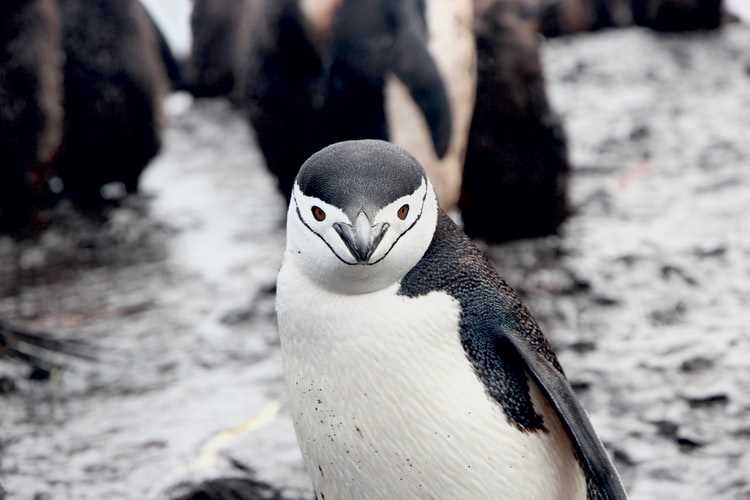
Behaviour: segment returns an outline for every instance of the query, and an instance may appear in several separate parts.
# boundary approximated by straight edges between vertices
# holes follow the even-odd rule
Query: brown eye
[[[409,213],[409,205],[405,204],[398,210],[397,214],[400,220],[405,220]]]
[[[322,222],[326,217],[326,213],[320,208],[316,206],[312,206],[312,212],[313,216],[317,221]]]

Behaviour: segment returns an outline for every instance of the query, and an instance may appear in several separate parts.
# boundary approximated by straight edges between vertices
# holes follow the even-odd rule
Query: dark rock
[[[648,138],[651,134],[650,128],[646,125],[640,125],[633,128],[630,132],[630,139],[633,141],[640,141]]]
[[[7,396],[16,393],[18,390],[17,384],[13,378],[6,376],[0,376],[0,396]],[[0,493],[2,492],[2,488],[0,486]]]
[[[283,496],[282,492],[267,484],[249,478],[223,478],[208,481],[195,485],[180,485],[179,490],[168,497],[172,500],[299,500]]]
[[[608,296],[603,294],[595,294],[592,298],[592,300],[596,305],[604,307],[613,307],[621,304],[621,300],[617,298]]]
[[[32,381],[39,382],[46,382],[50,380],[52,373],[50,369],[38,366],[33,366],[31,370],[28,375],[28,379]]]
[[[675,442],[683,453],[688,453],[692,452],[701,447],[705,446],[705,443],[686,437],[678,437]]]
[[[680,364],[680,370],[686,373],[694,373],[701,372],[712,369],[715,364],[714,360],[709,358],[700,356],[696,356],[691,358],[684,361]]]
[[[230,310],[223,314],[220,319],[220,323],[227,326],[235,326],[250,321],[255,316],[257,305],[254,303],[245,308],[238,308]]]
[[[729,402],[730,399],[728,395],[724,394],[713,394],[699,397],[687,397],[685,398],[689,406],[694,409],[705,409],[726,406]]]
[[[663,420],[653,422],[657,429],[658,434],[664,437],[672,439],[676,436],[679,430],[679,424],[671,421]]]
[[[589,381],[577,380],[571,380],[570,382],[571,386],[576,393],[579,394],[589,391],[591,388],[591,384]]]
[[[635,460],[624,450],[618,447],[614,448],[612,446],[608,446],[609,449],[613,449],[612,455],[616,463],[624,465],[628,467],[632,467],[636,465]]]
[[[583,354],[595,351],[597,347],[596,342],[584,340],[580,340],[573,343],[568,346],[570,350],[580,354]]]
[[[693,252],[696,256],[703,259],[708,258],[717,258],[725,256],[728,248],[724,245],[715,245],[717,246],[703,247],[695,248]]]
[[[650,319],[655,325],[662,326],[668,326],[676,324],[682,321],[687,311],[685,304],[681,302],[679,302],[674,305],[665,308],[652,311],[649,315]]]
[[[661,269],[661,274],[663,279],[668,280],[673,276],[678,277],[687,284],[691,286],[698,286],[698,281],[687,273],[685,270],[675,265],[667,265],[663,265]]]

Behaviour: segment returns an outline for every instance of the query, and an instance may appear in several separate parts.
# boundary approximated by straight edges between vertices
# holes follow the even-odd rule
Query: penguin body
[[[388,121],[391,125],[391,141],[408,151],[423,165],[437,193],[441,207],[447,210],[456,206],[459,198],[466,150],[477,84],[475,43],[473,30],[474,10],[474,0],[427,0],[425,4],[427,28],[428,50],[436,62],[447,89],[452,118],[452,133],[447,153],[441,158],[435,152],[423,117],[409,95],[408,88],[394,76],[388,76],[386,89]]]
[[[238,99],[243,88],[251,43],[251,36],[254,18],[258,13],[259,0],[195,0],[190,21],[192,36],[192,44],[188,66],[185,89],[197,97],[207,97],[228,96]]]
[[[287,248],[278,281],[277,310],[285,372],[296,433],[319,499],[398,499],[403,498],[626,499],[615,471],[539,327],[511,289],[497,275],[481,253],[439,208],[434,190],[418,163],[400,148],[380,141],[353,141],[334,145],[311,157],[300,170],[289,209],[287,225]]]
[[[32,184],[42,182],[44,174],[36,168],[48,162],[59,147],[62,133],[62,107],[60,31],[58,11],[54,0],[36,0],[30,1],[10,0],[0,4],[0,232],[21,233],[31,224],[34,201]]]
[[[320,55],[309,35],[298,3],[294,0],[280,0],[276,2],[263,1],[260,18],[263,22],[254,23],[253,44],[249,56],[245,98],[249,121],[253,127],[256,139],[265,159],[267,167],[276,178],[280,193],[289,199],[298,168],[310,154],[324,145],[324,126],[321,122],[319,109],[323,91],[322,86],[323,70]]]
[[[101,203],[100,188],[109,182],[122,182],[129,194],[137,192],[141,173],[160,149],[162,125],[161,101],[167,90],[167,78],[160,56],[157,35],[143,7],[135,0],[107,1],[60,0],[65,54],[64,77],[65,122],[63,144],[57,166],[67,194],[79,205],[90,206]]]
[[[558,36],[581,32],[595,31],[607,28],[616,28],[634,25],[648,28],[662,32],[679,32],[717,29],[723,24],[725,12],[723,8],[723,0],[561,0],[556,2],[542,2],[538,5],[540,29],[545,36]]]
[[[493,0],[477,11],[476,33],[478,58],[478,85],[466,156],[460,205],[465,231],[469,236],[495,242],[554,234],[568,215],[567,191],[570,166],[568,161],[565,135],[560,121],[551,108],[547,99],[542,66],[539,53],[539,39],[532,22],[523,18],[513,4],[500,0]],[[498,214],[507,214],[500,225],[496,222]]]
[[[340,140],[370,138],[391,140],[393,123],[388,120],[386,96],[386,80],[391,75],[398,77],[408,89],[409,94],[427,124],[431,144],[437,156],[442,157],[448,152],[453,134],[451,108],[445,83],[435,62],[428,50],[424,4],[418,0],[333,0],[326,2],[284,0],[277,2],[265,2],[261,18],[265,20],[255,31],[248,72],[246,99],[249,116],[268,167],[278,180],[281,192],[289,198],[298,169],[304,160],[323,146]]]

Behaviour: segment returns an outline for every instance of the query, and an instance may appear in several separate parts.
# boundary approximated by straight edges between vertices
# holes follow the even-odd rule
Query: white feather
[[[278,280],[277,309],[285,367],[296,431],[316,491],[327,499],[466,499],[561,500],[586,498],[585,481],[568,439],[552,409],[534,386],[532,397],[550,432],[523,433],[509,423],[499,405],[489,398],[464,353],[458,335],[459,304],[445,293],[434,292],[418,299],[397,295],[398,284],[372,293],[353,295],[335,293],[321,288],[297,268],[298,261],[287,256]]]

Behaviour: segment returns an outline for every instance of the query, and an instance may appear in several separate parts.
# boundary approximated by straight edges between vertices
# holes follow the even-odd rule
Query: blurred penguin
[[[197,97],[208,97],[229,96],[236,99],[240,98],[246,73],[251,42],[252,22],[259,8],[259,0],[194,0],[191,17],[192,46],[187,68],[184,89]]]
[[[454,208],[457,204],[460,193],[467,143],[474,103],[477,82],[476,67],[476,53],[473,29],[474,0],[426,0],[424,5],[429,53],[435,61],[445,83],[450,104],[452,131],[448,150],[442,159],[431,145],[429,131],[425,125],[425,120],[409,95],[408,88],[394,75],[388,76],[386,89],[389,121],[397,125],[392,128],[391,141],[407,149],[424,167],[438,195],[441,207],[446,210]]]
[[[250,120],[269,169],[277,177],[280,190],[288,200],[299,167],[311,154],[328,144],[345,139],[373,138],[388,140],[400,135],[393,130],[402,123],[389,117],[386,89],[388,76],[393,75],[403,83],[411,99],[422,115],[435,156],[441,159],[448,153],[453,135],[452,113],[446,83],[427,45],[427,25],[424,0],[267,0],[262,3],[263,11],[253,25],[254,39],[248,72],[246,98]]]
[[[722,24],[722,20],[724,16],[723,0],[631,0],[631,5],[634,21],[637,25],[664,32],[677,32],[699,30],[710,30],[719,28]]]
[[[559,0],[552,2],[539,2],[538,19],[539,17],[540,31],[546,36],[551,37],[583,32],[597,31],[602,29],[627,26],[632,24],[632,17],[629,4],[630,0]]]
[[[63,41],[65,53],[64,86],[65,123],[63,142],[57,166],[67,194],[79,207],[94,208],[102,204],[101,188],[108,183],[121,182],[128,194],[137,193],[142,171],[158,152],[161,145],[162,117],[161,102],[168,86],[156,34],[147,14],[137,0],[59,0],[63,22]]]
[[[467,149],[460,206],[465,230],[469,236],[495,242],[554,234],[567,216],[567,182],[569,170],[565,137],[559,120],[551,109],[547,98],[539,49],[540,40],[533,22],[522,17],[516,2],[505,0],[477,0],[475,32],[478,58],[478,80],[476,100]]]
[[[249,120],[253,127],[258,144],[263,154],[268,168],[276,178],[279,190],[288,200],[298,169],[310,154],[318,149],[325,141],[325,133],[320,112],[320,108],[324,99],[324,71],[322,58],[310,34],[298,2],[294,0],[257,0],[262,8],[258,21],[253,23],[253,40],[248,62],[247,84],[245,101]]]
[[[539,15],[542,33],[546,36],[555,36],[635,25],[649,28],[656,31],[673,32],[716,29],[722,25],[725,14],[722,0],[558,0],[551,2],[541,2]]]
[[[33,195],[34,187],[43,184],[44,170],[40,167],[48,163],[59,146],[62,129],[62,97],[59,17],[55,0],[6,0],[0,3],[0,231],[18,235],[28,231],[32,222],[34,202]]]

